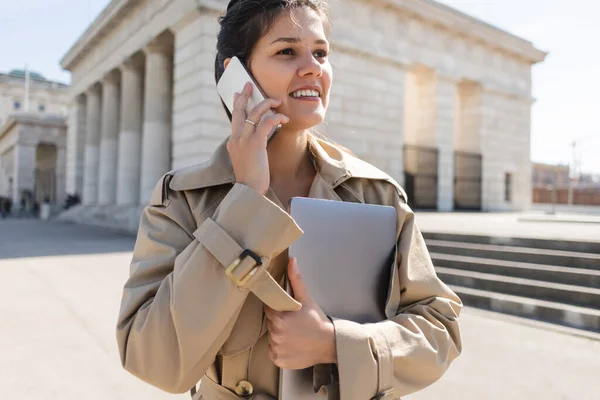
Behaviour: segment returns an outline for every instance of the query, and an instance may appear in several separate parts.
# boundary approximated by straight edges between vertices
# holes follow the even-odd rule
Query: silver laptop
[[[362,323],[372,323],[386,319],[384,308],[387,297],[393,257],[396,242],[397,214],[395,207],[306,198],[293,198],[291,204],[291,215],[305,233],[289,248],[289,256],[297,258],[299,268],[311,295],[327,315]],[[312,375],[312,368],[300,371],[282,370],[280,382],[280,400],[295,400],[326,399],[327,395],[314,394]]]

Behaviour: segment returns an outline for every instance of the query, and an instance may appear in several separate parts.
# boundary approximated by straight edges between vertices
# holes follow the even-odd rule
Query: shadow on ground
[[[0,259],[51,256],[97,254],[132,251],[135,243],[135,236],[112,232],[105,229],[56,221],[43,221],[35,219],[2,219],[0,223]]]

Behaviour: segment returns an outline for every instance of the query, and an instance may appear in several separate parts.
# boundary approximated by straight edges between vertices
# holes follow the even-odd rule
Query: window
[[[45,110],[45,106],[43,105],[39,105],[38,109],[40,113],[41,112],[44,112]]]
[[[505,201],[507,202],[511,202],[512,200],[512,174],[510,173],[505,173]]]
[[[14,110],[19,110],[21,107],[21,103],[19,101],[15,101],[13,106],[14,108]]]

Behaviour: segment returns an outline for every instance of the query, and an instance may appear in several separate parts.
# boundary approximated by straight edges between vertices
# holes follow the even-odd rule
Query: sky
[[[600,30],[597,18],[600,13],[600,1],[591,0],[455,0],[439,0],[443,3],[532,42],[536,48],[549,52],[545,61],[533,67],[533,97],[537,100],[532,107],[532,161],[573,165],[572,141],[576,141],[576,156],[581,172],[600,173],[600,66],[600,53],[597,46]],[[110,0],[0,0],[0,73],[27,65],[47,78],[70,83],[70,74],[60,68],[59,62],[76,40],[105,7]]]

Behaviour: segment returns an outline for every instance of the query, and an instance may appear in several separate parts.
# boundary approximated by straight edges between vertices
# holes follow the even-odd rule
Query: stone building
[[[571,169],[569,165],[557,165],[538,163],[533,163],[532,184],[532,202],[538,204],[564,204],[580,206],[600,206],[600,179],[595,180],[593,175],[589,174],[577,174],[571,179]]]
[[[25,91],[26,85],[25,71],[19,70],[14,70],[7,73],[0,73],[0,127],[4,124],[10,114],[21,112],[25,112],[67,116],[71,99],[69,95],[68,85],[58,82],[47,80],[41,75],[34,72],[30,73],[28,102],[26,99]]]
[[[32,211],[35,204],[40,205],[46,201],[54,205],[56,211],[65,201],[66,146],[67,132],[66,117],[54,115],[43,115],[39,113],[17,113],[9,116],[6,122],[0,128],[0,197],[4,199],[11,199],[13,206],[13,211],[20,211],[22,206],[25,211]]]
[[[23,203],[25,210],[31,210],[35,204],[40,204],[47,199],[57,207],[65,200],[66,140],[66,118],[70,104],[68,85],[58,82],[48,80],[34,72],[30,73],[27,84],[24,70],[14,70],[6,74],[0,74],[0,198],[3,203],[8,199],[13,203],[13,210],[19,211]]]
[[[530,126],[531,103],[531,67],[547,56],[528,42],[431,0],[331,1],[335,23],[331,35],[332,51],[331,60],[335,76],[330,108],[322,132],[396,178],[408,191],[413,208],[507,210],[527,209],[531,202]],[[136,229],[140,210],[147,201],[156,182],[165,171],[205,161],[231,129],[216,92],[213,72],[218,15],[226,8],[227,0],[113,0],[61,60],[62,67],[72,72],[72,112],[68,121],[67,192],[83,194],[84,206],[72,211],[69,218],[86,222],[107,224],[129,230]]]
[[[534,187],[550,187],[554,186],[561,187],[568,187],[571,179],[570,176],[570,169],[569,165],[556,165],[540,163],[533,163],[532,168],[532,183]]]

